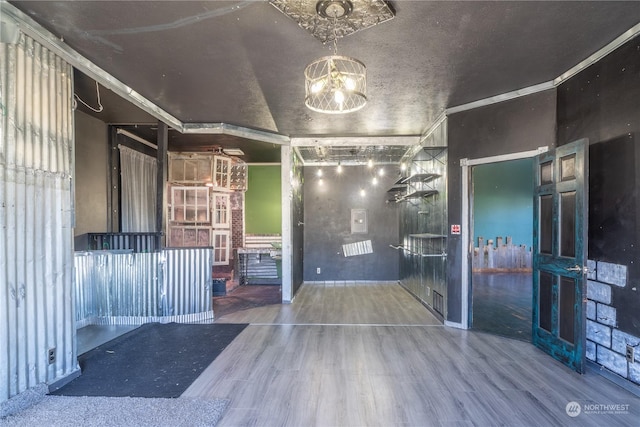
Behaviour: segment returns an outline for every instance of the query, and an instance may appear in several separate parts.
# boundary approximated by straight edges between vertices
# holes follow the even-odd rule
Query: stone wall
[[[600,261],[594,261],[590,260],[588,266],[589,270],[587,287],[586,358],[635,383],[640,385],[640,337],[632,335],[617,329],[617,313],[612,296],[612,287],[623,287],[627,286],[628,273],[627,266]],[[626,349],[627,345],[635,346],[635,359],[633,363],[626,361]]]

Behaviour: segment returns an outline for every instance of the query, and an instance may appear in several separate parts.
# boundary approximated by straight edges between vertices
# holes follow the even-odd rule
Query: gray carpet
[[[45,396],[39,402],[30,407],[5,418],[0,418],[0,426],[48,426],[57,427],[70,426],[96,427],[111,426],[115,427],[134,426],[172,426],[215,426],[221,417],[229,402],[223,399],[205,400],[178,398],[142,398],[120,397],[87,397]]]

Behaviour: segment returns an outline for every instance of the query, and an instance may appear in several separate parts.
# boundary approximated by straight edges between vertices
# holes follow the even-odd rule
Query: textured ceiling
[[[552,80],[640,22],[638,2],[602,2],[400,1],[392,2],[395,18],[338,40],[339,53],[359,58],[368,68],[368,104],[358,112],[336,116],[312,112],[304,106],[303,70],[310,61],[332,52],[331,44],[324,45],[266,1],[224,1],[10,1],[88,59],[183,122],[225,123],[292,136],[357,136],[420,135],[445,109]],[[156,120],[131,106],[122,106],[122,100],[105,90],[102,97],[107,111],[96,115],[108,123],[148,123]],[[89,103],[95,99],[95,88],[90,80],[75,85]],[[189,138],[201,138],[193,144],[209,144],[199,134],[173,138],[176,144],[189,145]],[[250,146],[254,141],[238,138],[224,142]],[[209,138],[214,145],[223,135],[216,135]]]

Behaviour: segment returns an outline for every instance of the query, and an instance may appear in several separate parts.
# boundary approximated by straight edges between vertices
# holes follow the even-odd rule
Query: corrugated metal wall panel
[[[446,310],[447,289],[446,264],[446,256],[441,255],[446,251],[446,237],[424,238],[429,234],[436,236],[447,236],[447,150],[447,122],[445,118],[422,143],[423,148],[412,158],[412,173],[430,172],[440,176],[434,181],[429,183],[429,188],[437,191],[437,197],[417,200],[410,203],[402,203],[400,213],[400,232],[404,250],[400,251],[400,283],[421,301],[446,317],[446,313],[437,310]],[[434,308],[437,300],[438,309]]]
[[[17,44],[0,44],[0,328],[0,402],[42,383],[52,383],[74,373],[78,368],[76,359],[73,287],[73,235],[72,230],[73,210],[71,177],[73,141],[72,84],[72,67],[22,33]],[[54,348],[56,361],[49,364],[48,350]]]
[[[174,249],[153,253],[77,252],[75,256],[76,276],[75,284],[76,312],[76,324],[78,328],[91,324],[140,324],[148,322],[186,322],[207,320],[213,318],[211,295],[213,251],[209,248],[200,249]]]
[[[168,249],[164,251],[166,263],[165,275],[164,279],[166,302],[165,315],[181,315],[211,310],[211,297],[213,254],[213,250],[209,248],[198,248],[196,249]]]

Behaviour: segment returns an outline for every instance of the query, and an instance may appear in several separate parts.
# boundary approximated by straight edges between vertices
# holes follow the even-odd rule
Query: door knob
[[[586,274],[589,272],[588,267],[584,266],[585,267],[581,267],[578,265],[573,266],[575,267],[570,267],[566,268],[567,271],[576,272],[581,272],[585,274]]]

